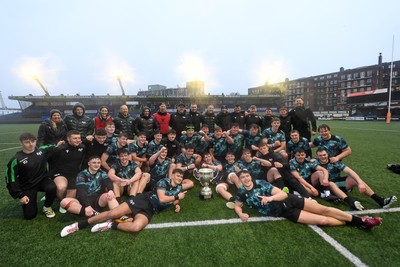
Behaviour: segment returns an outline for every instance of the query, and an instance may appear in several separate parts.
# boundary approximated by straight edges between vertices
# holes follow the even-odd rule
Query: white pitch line
[[[147,225],[146,229],[153,229],[170,228],[177,227],[198,226],[205,226],[216,225],[229,224],[242,223],[242,222],[239,218],[235,218],[233,219],[209,220],[200,221],[178,222],[151,224]],[[278,217],[252,217],[248,219],[248,222],[255,222],[272,221],[276,221],[285,220],[284,218]]]
[[[349,211],[348,213],[357,215],[368,214],[385,213],[394,212],[398,212],[400,211],[400,207],[395,207],[397,208],[381,209],[373,209],[369,210],[355,211]]]
[[[0,152],[9,151],[7,150],[12,150],[17,149],[22,147],[20,146],[16,147],[14,147],[0,150]]]
[[[395,133],[400,132],[400,131],[396,130],[392,130],[378,129],[373,129],[361,128],[345,127],[335,127],[335,129],[339,129],[354,130],[370,131],[383,132],[393,132]]]
[[[145,227],[145,229],[157,229],[168,228],[181,227],[204,226],[230,224],[243,223],[239,218],[234,218],[232,219],[210,220],[199,221],[177,222],[166,223],[150,224]],[[364,267],[368,266],[343,246],[317,226],[313,225],[307,225],[320,236],[328,243],[332,246],[343,256],[351,262],[357,267]],[[347,213],[354,214],[370,214],[381,213],[398,212],[400,211],[400,207],[395,208],[383,209],[377,209],[358,211],[350,211]],[[274,217],[265,216],[261,217],[250,217],[247,222],[257,222],[278,221],[285,220],[285,218],[279,217]]]
[[[0,135],[5,135],[10,134],[19,133],[21,132],[2,132],[4,133],[0,133]]]
[[[322,229],[317,226],[313,225],[307,225],[320,236],[343,256],[351,262],[356,266],[358,267],[362,267],[369,266],[364,263],[356,256],[353,254],[338,242],[330,236],[323,231]]]
[[[239,218],[233,218],[231,219],[209,220],[199,221],[177,222],[151,224],[146,225],[146,229],[160,229],[164,228],[183,227],[198,226],[202,226],[219,225],[226,224],[243,223]],[[354,214],[370,214],[379,213],[400,212],[400,206],[395,208],[385,209],[377,209],[358,211],[350,211],[347,213]],[[258,222],[277,221],[286,220],[280,217],[274,217],[265,216],[261,217],[250,217],[247,222]]]

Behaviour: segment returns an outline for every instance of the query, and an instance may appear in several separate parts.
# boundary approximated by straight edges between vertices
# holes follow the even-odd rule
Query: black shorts
[[[349,191],[346,187],[346,181],[348,177],[346,176],[344,177],[339,177],[334,180],[335,183],[339,188],[340,189],[344,192],[351,192],[351,188]]]
[[[99,202],[99,200],[101,196],[101,193],[100,195],[96,195],[90,196],[88,197],[90,205],[94,210],[99,211],[100,211],[102,207],[100,207]],[[81,203],[82,203],[80,198],[81,197],[77,196],[77,200]]]
[[[282,206],[283,210],[282,212],[279,216],[283,217],[291,221],[296,222],[298,221],[300,214],[301,210],[305,209],[304,208],[304,203],[305,201],[303,197],[298,195],[288,194],[288,198],[284,201],[280,203]]]
[[[153,206],[150,201],[149,196],[150,198],[150,193],[146,193],[136,196],[130,196],[125,202],[127,203],[131,210],[133,216],[139,213],[142,214],[147,217],[149,222],[150,222],[151,219],[155,212]]]

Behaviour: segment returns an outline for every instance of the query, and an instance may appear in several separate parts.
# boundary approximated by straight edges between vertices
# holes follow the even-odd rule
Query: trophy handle
[[[200,181],[199,172],[198,174],[198,169],[196,168],[194,169],[193,170],[193,175],[196,180]]]
[[[210,182],[212,182],[218,177],[219,173],[219,171],[214,172],[216,173]]]

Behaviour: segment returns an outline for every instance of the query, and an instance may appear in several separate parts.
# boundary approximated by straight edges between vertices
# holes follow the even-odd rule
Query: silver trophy
[[[214,176],[214,171],[210,168],[202,168],[198,170],[194,168],[193,173],[194,176],[200,183],[203,186],[200,193],[200,198],[203,199],[211,199],[213,196],[212,190],[209,186],[210,184],[218,174]]]

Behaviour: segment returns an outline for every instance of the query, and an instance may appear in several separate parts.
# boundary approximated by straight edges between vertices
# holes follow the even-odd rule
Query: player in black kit
[[[37,214],[37,191],[44,192],[46,197],[44,204],[43,211],[47,218],[51,218],[55,216],[55,214],[51,207],[52,204],[56,196],[56,186],[52,180],[49,177],[47,170],[47,162],[45,156],[50,146],[44,146],[40,149],[36,148],[37,139],[32,133],[22,133],[19,139],[22,146],[22,150],[16,153],[10,160],[7,166],[6,177],[7,188],[10,194],[13,198],[18,199],[22,206],[24,218],[29,220],[35,218]]]

